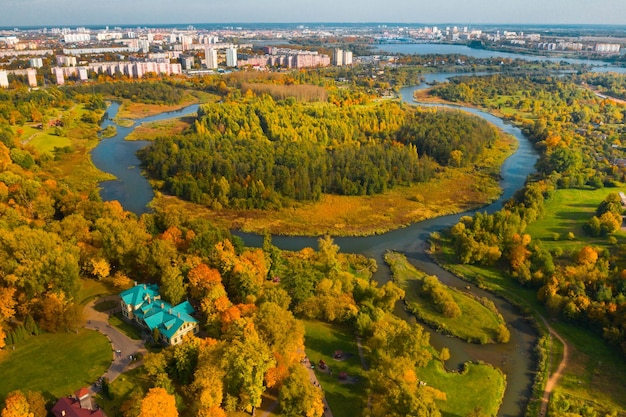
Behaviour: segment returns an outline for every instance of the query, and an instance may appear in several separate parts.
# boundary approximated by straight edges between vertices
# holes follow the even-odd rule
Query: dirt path
[[[547,412],[549,399],[552,392],[568,363],[569,358],[568,345],[566,341],[550,326],[543,316],[542,319],[548,329],[550,336],[555,338],[561,342],[563,346],[563,356],[559,365],[555,372],[550,376],[546,384],[542,400],[540,415],[541,417],[545,416]],[[550,368],[550,363],[548,365]]]

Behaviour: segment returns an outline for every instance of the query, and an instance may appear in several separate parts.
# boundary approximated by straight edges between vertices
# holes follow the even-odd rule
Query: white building
[[[0,70],[0,88],[8,88],[9,84],[7,74],[8,73],[4,70]]]
[[[64,42],[67,43],[72,43],[89,42],[91,38],[90,34],[88,33],[72,33],[68,34],[64,34]]]
[[[333,65],[338,66],[352,65],[353,61],[353,53],[350,51],[339,49],[338,48],[333,50]]]
[[[70,56],[58,55],[60,56],[56,56],[56,62],[58,66],[76,66],[77,64],[77,60],[75,56]]]
[[[39,58],[33,58],[29,59],[29,63],[30,67],[35,68],[40,68],[43,66],[43,62],[42,58],[38,57]]]
[[[229,67],[237,67],[237,48],[233,47],[230,47],[226,49],[226,65]]]
[[[208,69],[217,69],[218,67],[218,59],[217,50],[213,48],[206,48],[205,51],[205,64]]]

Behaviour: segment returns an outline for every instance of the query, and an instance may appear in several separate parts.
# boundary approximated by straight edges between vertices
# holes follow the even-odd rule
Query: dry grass
[[[154,140],[159,137],[166,136],[173,136],[181,133],[186,129],[193,124],[193,118],[185,117],[184,118],[174,119],[170,119],[158,122],[144,123],[134,129],[126,138],[126,140]]]
[[[193,96],[186,96],[184,100],[181,103],[172,105],[158,104],[148,104],[131,102],[130,100],[123,100],[119,110],[117,114],[117,118],[122,119],[139,119],[155,115],[166,112],[176,111],[188,106],[199,102],[199,99]]]
[[[275,211],[265,211],[259,210],[247,211],[225,210],[216,211],[172,197],[158,196],[154,203],[156,207],[164,208],[168,210],[182,210],[192,216],[207,218],[224,227],[259,233],[268,231],[274,234],[293,235],[318,235],[322,233],[328,233],[334,236],[348,236],[376,234],[403,227],[415,222],[443,215],[459,212],[488,203],[497,197],[500,192],[497,182],[490,176],[469,171],[447,170],[430,182],[396,189],[381,195],[371,196],[347,196],[325,195],[319,203],[301,204]]]

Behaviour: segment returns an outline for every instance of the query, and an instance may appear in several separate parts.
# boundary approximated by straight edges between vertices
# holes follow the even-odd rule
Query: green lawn
[[[0,398],[4,397],[8,392],[18,389],[24,390],[41,391],[47,398],[67,395],[84,386],[88,386],[105,373],[112,360],[111,346],[106,337],[96,331],[81,329],[76,333],[63,333],[45,334],[29,337],[15,346],[15,350],[8,348],[0,355]]]
[[[110,315],[108,320],[109,324],[117,328],[121,332],[130,338],[136,340],[141,340],[142,333],[140,329],[127,322],[122,319],[122,313],[117,313],[114,315]]]
[[[390,264],[394,280],[406,293],[405,297],[409,310],[430,326],[465,340],[476,342],[494,342],[496,338],[496,329],[504,322],[500,314],[482,304],[474,298],[442,284],[445,289],[452,297],[463,313],[459,317],[453,318],[445,317],[435,306],[430,298],[421,295],[421,283],[426,274],[418,270],[408,262],[404,255],[398,253],[388,252],[385,257],[386,262]]]
[[[583,225],[595,215],[595,211],[599,204],[603,200],[611,193],[617,193],[622,189],[610,188],[596,190],[564,189],[555,191],[550,199],[545,202],[545,212],[539,219],[528,226],[526,232],[535,240],[541,240],[547,249],[552,250],[558,247],[564,250],[577,250],[586,245],[608,247],[609,243],[606,237],[593,238],[586,235],[583,230]],[[626,233],[621,230],[614,234],[620,244],[626,243]],[[575,238],[570,241],[567,237],[569,232],[573,232]]]
[[[121,416],[120,407],[129,397],[132,391],[137,388],[141,389],[145,393],[149,388],[153,386],[153,382],[148,375],[143,372],[143,366],[126,372],[115,379],[109,386],[110,397],[106,397],[100,394],[96,398],[96,402],[105,412],[110,417]]]
[[[315,321],[304,321],[306,331],[305,342],[306,353],[311,362],[316,365],[316,373],[319,381],[322,386],[330,408],[335,416],[360,416],[364,407],[367,403],[366,387],[367,381],[365,372],[362,368],[358,352],[355,336],[349,328]],[[358,382],[352,384],[339,381],[337,377],[342,371],[347,373],[349,377],[358,377]],[[317,366],[321,358],[333,370],[333,375],[320,371]],[[336,350],[341,350],[351,357],[341,361],[334,360],[333,355]]]
[[[116,294],[120,291],[114,287],[110,281],[100,281],[93,279],[86,278],[80,280],[81,284],[81,288],[79,292],[78,299],[80,303],[84,305],[90,302],[92,299],[114,294]]]
[[[465,416],[479,406],[485,415],[495,416],[501,404],[506,385],[505,375],[498,369],[489,365],[470,363],[465,364],[464,372],[460,373],[446,372],[440,360],[432,360],[426,368],[418,368],[417,373],[419,378],[429,385],[446,393],[447,400],[438,402],[443,416],[446,417]]]

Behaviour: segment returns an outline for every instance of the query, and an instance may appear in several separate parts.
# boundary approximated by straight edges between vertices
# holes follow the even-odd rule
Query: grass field
[[[318,380],[322,386],[331,410],[335,416],[357,416],[362,414],[363,407],[367,405],[367,397],[366,392],[367,380],[365,372],[362,368],[358,352],[355,336],[349,328],[315,321],[304,321],[306,331],[305,342],[306,353],[311,363],[317,365],[322,358],[332,370],[334,375],[322,371],[316,366],[316,373]],[[346,372],[348,376],[359,378],[355,384],[341,382],[336,376],[341,372]],[[336,350],[341,350],[350,357],[341,361],[333,360],[333,355]]]
[[[529,225],[526,231],[534,240],[541,240],[546,248],[550,250],[557,248],[565,250],[577,250],[586,245],[591,245],[605,248],[610,246],[606,237],[600,237],[594,238],[587,236],[583,230],[583,225],[595,215],[595,211],[599,204],[603,200],[611,193],[618,193],[621,189],[609,188],[597,189],[599,190],[563,189],[555,191],[550,199],[545,202],[545,211],[541,218]],[[626,232],[620,230],[614,234],[620,244],[626,243]],[[567,237],[569,232],[574,233],[575,238],[570,241]]]
[[[107,337],[93,330],[81,329],[76,333],[64,333],[44,334],[29,337],[15,346],[15,350],[7,349],[0,355],[0,398],[4,397],[7,393],[15,389],[41,391],[46,398],[59,397],[70,394],[84,386],[88,386],[105,373],[112,360],[111,347]]]
[[[393,252],[388,252],[385,257],[386,262],[390,265],[394,281],[406,292],[405,297],[409,310],[430,326],[465,340],[475,342],[496,342],[496,329],[504,322],[499,313],[490,309],[475,299],[461,292],[441,284],[452,297],[459,307],[462,313],[459,317],[453,318],[446,317],[438,311],[429,297],[421,295],[421,283],[426,274],[418,270],[410,264],[404,255]]]
[[[429,385],[446,393],[447,400],[438,402],[443,417],[454,417],[467,415],[479,406],[484,415],[495,416],[501,404],[506,385],[505,376],[500,370],[489,365],[470,363],[465,364],[465,370],[461,373],[454,373],[446,372],[441,362],[437,360],[432,360],[427,367],[417,369],[418,377]]]

